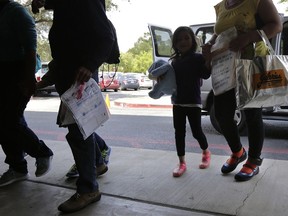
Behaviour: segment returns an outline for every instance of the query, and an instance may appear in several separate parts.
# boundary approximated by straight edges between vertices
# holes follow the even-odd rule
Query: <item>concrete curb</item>
[[[145,96],[147,97],[131,98],[123,98],[115,100],[114,103],[115,106],[131,108],[158,108],[171,109],[172,107],[170,96],[164,96],[158,99],[153,99],[149,97]]]

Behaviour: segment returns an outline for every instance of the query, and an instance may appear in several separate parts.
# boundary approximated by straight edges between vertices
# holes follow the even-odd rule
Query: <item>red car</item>
[[[105,73],[99,72],[99,84],[101,91],[106,91],[107,89],[111,89],[117,92],[120,87],[120,84],[115,73]]]

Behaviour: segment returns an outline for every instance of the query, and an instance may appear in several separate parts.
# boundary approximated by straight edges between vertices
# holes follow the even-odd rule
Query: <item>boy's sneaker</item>
[[[5,186],[17,181],[25,180],[29,178],[29,173],[20,173],[15,171],[11,168],[9,168],[5,173],[4,172],[0,178],[0,187]]]
[[[111,149],[109,146],[108,148],[101,151],[101,153],[103,160],[106,165],[108,165],[109,161],[109,158],[111,153]]]
[[[49,157],[44,157],[36,158],[36,164],[35,162],[36,169],[35,173],[36,177],[39,177],[44,175],[50,171],[51,167],[51,163],[53,156],[47,156]]]
[[[79,174],[77,169],[76,164],[73,164],[71,168],[69,170],[66,175],[66,177],[70,178],[74,178],[79,177]]]
[[[101,166],[96,167],[97,177],[102,175],[106,173],[108,171],[108,167],[105,163],[103,164],[99,165]]]
[[[79,177],[78,169],[77,168],[76,164],[74,164],[69,170],[66,175],[66,177],[71,178],[75,178]],[[107,164],[102,164],[98,167],[96,167],[97,176],[98,176],[102,175],[108,171],[108,166],[105,165]]]

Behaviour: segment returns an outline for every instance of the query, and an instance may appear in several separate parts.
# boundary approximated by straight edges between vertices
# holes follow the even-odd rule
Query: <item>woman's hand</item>
[[[212,45],[211,43],[207,43],[203,45],[202,48],[202,54],[206,61],[205,65],[206,65],[207,68],[210,68],[211,61],[212,57],[211,50]]]
[[[231,51],[236,52],[240,51],[246,47],[249,43],[253,42],[252,40],[251,42],[251,37],[249,35],[251,34],[245,33],[243,34],[238,35],[235,39],[231,40],[229,44],[229,48]]]

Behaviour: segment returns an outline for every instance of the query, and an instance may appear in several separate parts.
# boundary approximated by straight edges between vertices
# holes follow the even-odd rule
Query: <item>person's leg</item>
[[[26,141],[21,143],[23,143],[23,150],[32,157],[37,158],[49,157],[53,155],[53,153],[51,149],[45,144],[43,140],[40,140],[36,134],[29,128],[24,117],[25,116],[21,116],[20,121],[20,129],[19,133],[21,134],[20,136]]]
[[[18,137],[19,131],[19,124],[15,123],[18,121],[15,118],[15,116],[13,117],[11,112],[10,114],[6,112],[5,114],[6,116],[1,115],[0,124],[0,130],[1,136],[0,141],[3,151],[4,152],[6,156],[5,163],[7,163],[11,169],[15,170],[17,172],[24,173],[28,173],[27,164],[27,163],[23,156],[23,150]]]
[[[51,163],[53,155],[53,153],[51,149],[47,147],[43,140],[39,140],[39,139],[35,133],[29,128],[26,122],[23,114],[27,104],[29,102],[30,98],[29,98],[21,96],[19,98],[19,107],[18,120],[19,130],[18,132],[19,142],[22,146],[21,145],[21,149],[32,157],[36,158],[36,162],[35,164],[37,168],[34,174],[38,177],[45,175],[50,169],[51,167]]]
[[[70,198],[58,206],[58,210],[64,212],[74,212],[79,210],[85,207],[91,203],[101,200],[101,195],[98,184],[96,180],[95,153],[96,142],[95,141],[95,137],[91,134],[85,141],[76,123],[68,126],[68,134],[65,136],[71,148],[77,168],[79,172],[79,177],[76,183],[77,187],[77,192]]]
[[[102,150],[105,143],[103,139],[98,135],[95,133],[93,133],[94,139],[96,143],[95,148],[95,152],[96,158],[95,163],[97,172],[97,176],[98,176],[102,175],[108,171],[108,167],[104,161],[104,158],[102,156],[102,152],[100,150],[102,147]]]
[[[173,171],[173,176],[175,177],[179,177],[183,175],[186,170],[185,153],[185,146],[186,126],[186,116],[185,109],[183,109],[183,107],[173,105],[173,123],[175,131],[175,139],[176,149],[179,160],[179,164]]]
[[[2,91],[0,92],[5,92],[2,96],[2,100],[6,102],[0,104],[0,143],[4,152],[6,157],[4,162],[9,165],[9,169],[1,175],[0,182],[0,186],[4,186],[12,183],[16,181],[27,179],[29,175],[27,167],[27,163],[25,159],[22,147],[20,143],[21,140],[19,134],[20,129],[19,120],[19,109],[20,111],[19,104],[18,92],[16,89],[12,89],[8,93],[5,88],[1,89],[2,85],[0,88]]]
[[[216,96],[214,96],[214,102],[215,116],[220,127],[223,135],[228,143],[229,146],[232,152],[235,153],[241,150],[242,146],[239,133],[236,122],[235,122],[234,118],[236,107],[236,101],[234,89],[231,90],[226,92],[220,95]]]
[[[76,184],[77,186],[77,191],[79,194],[90,193],[98,190],[98,184],[96,180],[96,168],[95,164],[96,158],[95,152],[96,144],[95,138],[93,134],[89,136],[85,141],[76,123],[68,126],[69,131],[66,138],[71,148],[77,168],[79,173],[79,177]]]
[[[262,109],[260,108],[258,109],[254,108],[252,109],[248,109],[244,110],[246,118],[247,125],[248,131],[248,139],[249,145],[248,158],[247,160],[240,171],[235,175],[235,179],[238,181],[245,181],[250,180],[253,176],[258,174],[259,172],[259,167],[262,163],[261,154],[263,146],[264,138],[264,129],[262,117]]]
[[[204,133],[203,132],[201,122],[201,109],[197,107],[188,107],[190,108],[185,108],[187,109],[187,113],[188,119],[192,132],[193,136],[198,142],[202,150],[206,150],[208,148],[208,144],[207,139]]]
[[[238,165],[239,163],[244,161],[247,157],[246,151],[242,146],[239,133],[236,122],[235,123],[234,118],[236,107],[236,103],[235,90],[233,89],[214,97],[214,101],[215,115],[220,127],[223,134],[232,152],[231,156],[221,168],[221,172],[225,174],[232,172]]]
[[[92,135],[93,135],[96,143],[95,150],[95,155],[96,155],[95,159],[95,163],[97,172],[97,176],[103,175],[104,174],[108,171],[108,167],[107,164],[104,159],[108,159],[107,161],[109,161],[109,156],[111,151],[111,149],[105,150],[105,146],[107,146],[105,142],[98,134],[94,132]],[[79,176],[79,173],[76,164],[73,164],[66,174],[66,177],[71,178],[75,178]],[[103,157],[103,153],[104,151],[107,152],[109,151],[109,155],[107,154],[106,153],[105,158]],[[101,152],[100,149],[103,149]]]
[[[264,127],[262,117],[262,109],[252,108],[254,109],[248,109],[244,110],[246,118],[246,120],[248,131],[248,137],[249,147],[248,156],[252,158],[259,159],[260,159],[263,146],[264,138]]]
[[[100,141],[103,139],[98,139],[98,141],[99,141],[101,142],[97,142],[97,135],[99,137],[95,132],[91,135],[93,135],[93,139],[94,139],[96,143],[95,148],[96,161],[95,163],[96,167],[98,167],[104,163],[101,153],[100,149],[101,149],[103,143]]]
[[[208,149],[208,144],[207,139],[204,133],[203,132],[201,122],[201,108],[195,107],[187,108],[187,114],[189,122],[192,132],[193,136],[198,142],[202,151],[202,160],[199,166],[200,169],[204,169],[209,167],[211,159],[211,153]]]
[[[99,148],[101,152],[101,155],[105,164],[108,165],[111,152],[111,147],[107,146],[106,142],[96,133],[95,134],[95,138]],[[97,162],[96,165],[97,167]]]
[[[96,141],[97,142],[101,152],[103,150],[105,149],[108,149],[108,147],[105,141],[96,133],[94,133],[94,134]]]

